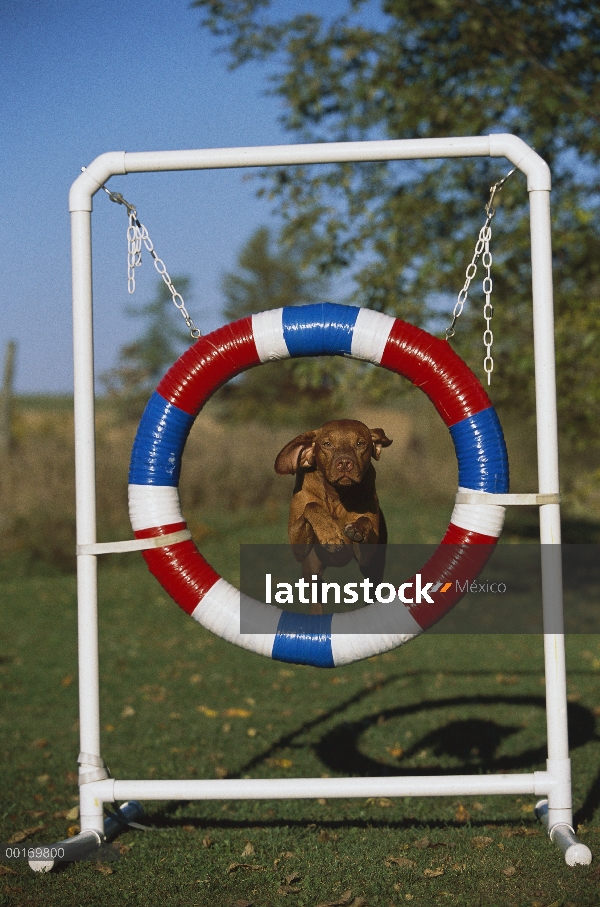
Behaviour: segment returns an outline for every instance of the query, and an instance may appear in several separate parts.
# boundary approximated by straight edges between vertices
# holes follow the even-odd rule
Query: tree
[[[127,312],[131,317],[140,318],[145,321],[145,329],[140,337],[120,348],[117,365],[102,375],[101,380],[108,392],[118,403],[124,415],[133,418],[138,418],[146,402],[167,369],[179,356],[184,348],[191,340],[179,313],[174,307],[170,291],[162,279],[157,282],[156,294],[149,302],[139,308],[128,307]],[[172,277],[172,283],[184,298],[189,294],[190,279],[185,276]]]
[[[307,254],[307,241],[284,245],[274,242],[268,229],[260,226],[251,236],[239,255],[236,271],[225,274],[223,281],[223,290],[226,301],[224,313],[227,320],[234,320],[268,309],[325,301],[328,281],[314,268],[307,267],[303,262]],[[330,361],[311,358],[290,360],[267,365],[244,373],[237,382],[229,384],[223,396],[227,403],[228,414],[236,417],[257,418],[268,421],[287,421],[296,419],[308,408],[312,419],[319,418],[321,407],[330,401],[341,381],[342,368],[332,369]]]
[[[283,124],[300,141],[404,138],[513,132],[535,147],[552,167],[559,413],[561,430],[574,442],[600,437],[600,422],[594,413],[600,399],[600,367],[596,353],[600,337],[600,80],[600,2],[592,0],[424,0],[348,0],[345,14],[338,16],[304,14],[285,19],[285,4],[268,0],[194,0],[204,14],[203,25],[223,38],[233,67],[255,60],[269,65],[270,89],[284,104]],[[315,266],[328,273],[343,267],[353,272],[356,302],[429,325],[439,315],[440,301],[449,315],[482,222],[489,186],[508,171],[501,161],[481,159],[411,164],[354,164],[278,169],[265,173],[266,187],[287,219],[287,236],[311,234]],[[492,389],[495,402],[531,414],[533,370],[527,193],[523,177],[515,174],[504,187],[494,227],[494,378]],[[476,367],[483,359],[481,314],[469,309],[457,331],[457,348]]]

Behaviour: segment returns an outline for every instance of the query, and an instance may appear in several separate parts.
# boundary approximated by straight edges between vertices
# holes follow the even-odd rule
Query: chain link
[[[493,286],[491,274],[492,256],[490,249],[490,243],[492,235],[491,222],[496,212],[493,204],[496,195],[510,176],[514,173],[516,168],[513,168],[506,176],[491,187],[489,200],[485,206],[486,220],[480,230],[472,259],[466,270],[465,282],[459,293],[453,310],[451,323],[444,333],[447,341],[455,335],[455,325],[463,310],[471,283],[476,274],[478,262],[480,257],[486,272],[482,285],[485,298],[483,313],[487,325],[483,335],[483,342],[486,349],[486,355],[484,359],[484,369],[487,375],[487,384],[491,384],[491,374],[493,370],[493,359],[491,353],[493,342],[493,334],[491,328],[491,320],[493,316],[493,309],[491,298]]]
[[[146,228],[138,219],[136,208],[124,199],[121,194],[109,191],[106,187],[102,187],[113,202],[124,205],[127,209],[129,222],[127,232],[128,252],[127,256],[128,278],[128,293],[133,294],[135,290],[135,268],[140,267],[142,263],[142,247],[143,245],[153,258],[154,266],[171,293],[173,303],[180,312],[190,332],[190,336],[195,340],[202,336],[200,331],[195,325],[187,310],[183,299],[174,286],[163,261],[158,257]]]

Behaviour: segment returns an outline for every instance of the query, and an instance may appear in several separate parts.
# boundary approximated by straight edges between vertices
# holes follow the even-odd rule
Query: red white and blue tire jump
[[[398,647],[434,624],[463,597],[455,581],[474,580],[486,563],[501,533],[506,508],[492,503],[456,504],[447,530],[437,550],[421,570],[422,582],[452,582],[452,590],[430,594],[435,604],[376,603],[342,615],[302,615],[246,598],[207,564],[190,537],[181,512],[178,491],[182,452],[198,412],[219,387],[242,371],[268,361],[307,356],[345,356],[373,363],[404,376],[427,394],[448,427],[455,446],[459,475],[459,492],[508,493],[508,465],[506,449],[498,417],[480,382],[447,342],[401,320],[363,308],[327,303],[266,311],[231,323],[198,340],[169,370],[148,403],[136,435],[130,465],[129,512],[136,539],[170,536],[169,544],[142,552],[150,570],[178,605],[211,632],[243,648],[285,662],[335,668]],[[244,598],[244,614],[256,614],[258,626],[270,632],[240,633],[240,604]]]

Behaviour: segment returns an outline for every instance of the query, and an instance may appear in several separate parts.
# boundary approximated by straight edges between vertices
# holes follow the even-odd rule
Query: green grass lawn
[[[545,768],[545,725],[542,647],[539,637],[425,636],[392,653],[332,671],[284,665],[235,648],[205,632],[171,602],[134,555],[100,571],[102,734],[103,755],[116,778],[286,777],[532,771]],[[438,904],[576,907],[600,904],[600,873],[595,865],[568,869],[559,850],[548,843],[533,815],[534,798],[463,798],[146,803],[145,831],[127,831],[119,836],[122,853],[117,864],[73,863],[47,875],[33,874],[25,863],[0,866],[0,905],[197,905],[275,907],[311,907],[327,904],[379,907]],[[78,752],[75,582],[73,577],[39,577],[1,583],[0,667],[3,693],[0,721],[3,755],[0,841],[27,831],[27,841],[48,843],[63,838],[77,821],[70,812],[77,803],[76,760]],[[575,807],[579,833],[595,854],[600,853],[600,739],[595,728],[600,709],[600,638],[568,638],[570,719]],[[201,548],[210,561],[234,582],[237,577],[238,541],[279,542],[284,515],[234,521],[214,515]],[[443,509],[419,516],[424,542],[439,538],[449,516]],[[409,519],[387,512],[391,521]]]

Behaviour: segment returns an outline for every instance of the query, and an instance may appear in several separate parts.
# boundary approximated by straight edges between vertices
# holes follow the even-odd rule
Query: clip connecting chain
[[[467,298],[470,285],[476,274],[478,262],[481,256],[482,264],[486,271],[482,285],[485,298],[483,313],[487,325],[483,335],[483,342],[486,349],[486,355],[484,359],[484,369],[487,375],[487,382],[490,386],[494,363],[491,353],[494,338],[491,328],[491,320],[493,316],[493,307],[491,301],[493,285],[491,276],[492,256],[490,249],[490,243],[492,234],[491,223],[496,211],[493,203],[497,194],[516,168],[513,168],[506,176],[491,187],[489,200],[485,206],[486,220],[480,230],[472,259],[466,271],[465,283],[459,294],[453,310],[452,322],[445,332],[446,341],[455,336],[455,325],[463,310]]]
[[[201,332],[195,325],[185,306],[182,296],[178,293],[173,284],[163,261],[158,257],[146,228],[138,219],[136,208],[125,199],[120,193],[112,192],[105,187],[102,187],[112,201],[125,206],[127,210],[129,222],[127,233],[128,249],[127,261],[128,267],[128,293],[133,294],[135,290],[135,268],[142,265],[142,244],[152,256],[155,268],[170,291],[175,306],[181,313],[193,339],[201,338]]]

